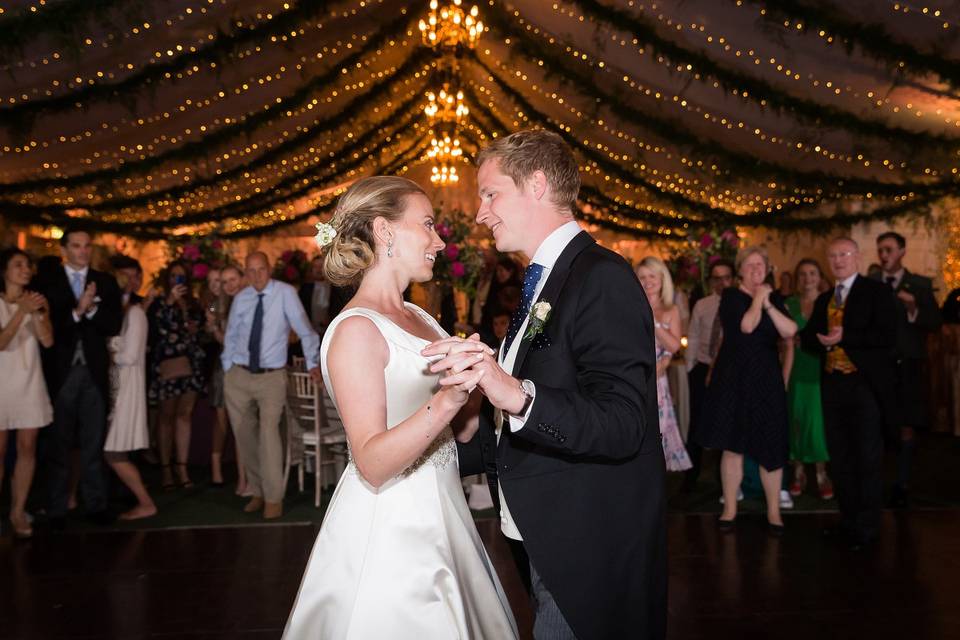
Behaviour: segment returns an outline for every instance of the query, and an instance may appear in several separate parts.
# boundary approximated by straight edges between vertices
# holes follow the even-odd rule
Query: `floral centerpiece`
[[[443,289],[457,289],[471,298],[475,295],[477,282],[484,265],[482,251],[468,240],[473,230],[472,217],[460,210],[454,210],[448,215],[441,218],[438,210],[435,230],[447,246],[438,254],[433,272],[435,282]]]
[[[183,241],[174,241],[168,245],[168,252],[171,262],[175,260],[185,263],[190,271],[191,279],[198,281],[204,280],[211,269],[220,269],[231,262],[229,253],[227,252],[223,241],[215,237],[205,236],[207,237],[190,237]]]
[[[699,237],[692,236],[677,250],[669,261],[670,270],[676,286],[688,292],[698,289],[703,293],[709,291],[708,279],[711,266],[721,259],[735,260],[740,244],[736,229],[722,229],[705,230]]]
[[[274,266],[273,278],[279,280],[292,284],[299,284],[303,282],[310,268],[310,260],[303,250],[285,250],[277,260]]]

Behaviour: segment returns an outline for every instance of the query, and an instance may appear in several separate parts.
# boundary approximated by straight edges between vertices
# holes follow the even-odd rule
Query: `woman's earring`
[[[393,257],[393,240],[392,238],[388,240],[387,249],[387,256],[391,258]]]

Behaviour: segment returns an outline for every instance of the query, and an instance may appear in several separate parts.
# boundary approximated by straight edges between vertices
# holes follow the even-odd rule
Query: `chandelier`
[[[434,165],[432,168],[431,182],[439,186],[443,186],[457,183],[459,179],[455,166],[442,165],[438,166]]]
[[[474,48],[485,28],[483,24],[478,18],[478,10],[475,5],[467,13],[461,6],[463,0],[454,0],[440,9],[438,0],[431,0],[429,13],[426,20],[420,19],[419,26],[423,42],[427,46],[438,48],[456,48],[461,47]]]
[[[427,102],[424,108],[424,112],[430,122],[453,122],[458,123],[469,114],[469,108],[463,103],[464,95],[462,91],[458,91],[454,94],[443,89],[436,93],[432,91],[426,92]]]
[[[431,139],[431,147],[427,153],[429,158],[437,162],[444,163],[458,158],[462,156],[462,150],[459,139],[445,136],[441,139],[435,138]]]

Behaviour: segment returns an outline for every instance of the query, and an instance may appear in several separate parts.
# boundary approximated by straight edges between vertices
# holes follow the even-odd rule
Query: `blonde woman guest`
[[[33,532],[29,519],[25,511],[26,501],[34,475],[38,430],[52,422],[53,412],[42,370],[39,345],[49,348],[53,343],[53,332],[49,318],[47,301],[42,295],[25,289],[32,276],[32,264],[27,254],[15,247],[0,252],[0,343],[0,369],[4,377],[0,390],[0,483],[2,483],[8,438],[11,431],[15,431],[17,456],[12,478],[10,519],[15,537],[30,538]]]
[[[132,297],[138,287],[128,276],[127,269],[139,271],[139,263],[130,257],[123,261],[116,259],[113,264],[118,284],[124,294],[124,315],[121,333],[110,340],[109,347],[112,356],[111,379],[113,406],[108,419],[108,432],[104,447],[106,461],[121,480],[131,491],[137,499],[137,506],[118,516],[122,521],[150,517],[157,513],[156,506],[146,489],[138,469],[129,459],[129,452],[149,448],[149,435],[147,425],[146,379],[146,359],[148,328],[147,318],[142,306]]]
[[[818,489],[822,499],[831,499],[833,495],[832,484],[826,470],[826,463],[829,459],[824,426],[824,420],[821,396],[821,369],[819,356],[802,350],[797,339],[793,349],[794,357],[788,385],[788,413],[790,425],[790,459],[793,463],[794,475],[789,492],[794,496],[799,496],[807,485],[804,464],[814,464]],[[816,260],[807,258],[800,261],[796,267],[797,294],[787,299],[785,304],[800,332],[805,326],[813,311],[814,304],[821,291],[821,286],[824,280],[822,270]]]
[[[722,450],[721,467],[724,507],[718,523],[721,530],[727,531],[733,528],[737,512],[737,493],[743,478],[743,459],[746,454],[758,462],[767,505],[767,517],[770,534],[780,535],[784,532],[779,503],[783,469],[788,459],[788,428],[786,390],[778,350],[779,342],[796,334],[796,323],[790,318],[781,298],[766,281],[770,268],[767,252],[761,247],[747,247],[738,254],[737,265],[741,285],[723,290],[718,315],[722,330],[721,345],[710,374],[704,405],[711,409],[703,415],[695,437],[703,447]]]
[[[684,471],[691,468],[692,464],[683,443],[670,389],[667,375],[673,356],[681,347],[681,315],[678,306],[673,303],[674,295],[672,279],[666,266],[660,259],[651,256],[643,259],[636,268],[636,272],[653,312],[655,321],[656,365],[660,433],[668,471]]]

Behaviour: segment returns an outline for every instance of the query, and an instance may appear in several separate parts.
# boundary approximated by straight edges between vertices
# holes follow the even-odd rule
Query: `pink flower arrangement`
[[[197,236],[182,239],[183,244],[169,243],[167,249],[167,253],[170,261],[178,260],[184,262],[192,280],[198,284],[204,280],[212,269],[219,269],[230,262],[230,257],[226,250],[223,242],[215,237],[205,236]]]
[[[436,232],[446,243],[445,249],[437,255],[437,259],[433,269],[434,282],[442,289],[447,290],[455,289],[465,292],[469,296],[474,295],[478,278],[484,267],[484,260],[481,250],[469,239],[475,227],[472,215],[460,210],[454,210],[442,218],[437,210]]]
[[[695,289],[705,292],[709,290],[706,280],[712,266],[722,259],[734,261],[739,245],[739,238],[734,227],[722,230],[716,229],[705,230],[699,237],[690,237],[684,246],[678,248],[668,264],[676,286],[687,291]]]
[[[192,270],[192,278],[200,280],[205,279],[211,269],[206,263],[198,262],[193,265]]]
[[[189,261],[195,261],[199,259],[201,255],[200,248],[193,244],[188,244],[183,246],[182,253],[182,258]]]
[[[455,244],[451,244],[447,246],[445,251],[446,257],[453,261],[457,259],[460,253],[460,248]]]
[[[435,230],[441,238],[445,240],[451,237],[452,232],[450,226],[444,223],[440,223],[435,226]]]
[[[701,249],[707,249],[711,247],[714,243],[714,238],[708,233],[704,233],[701,237],[700,241],[700,245]]]
[[[466,269],[463,263],[458,261],[452,263],[450,269],[451,275],[455,278],[463,278],[466,274]]]

